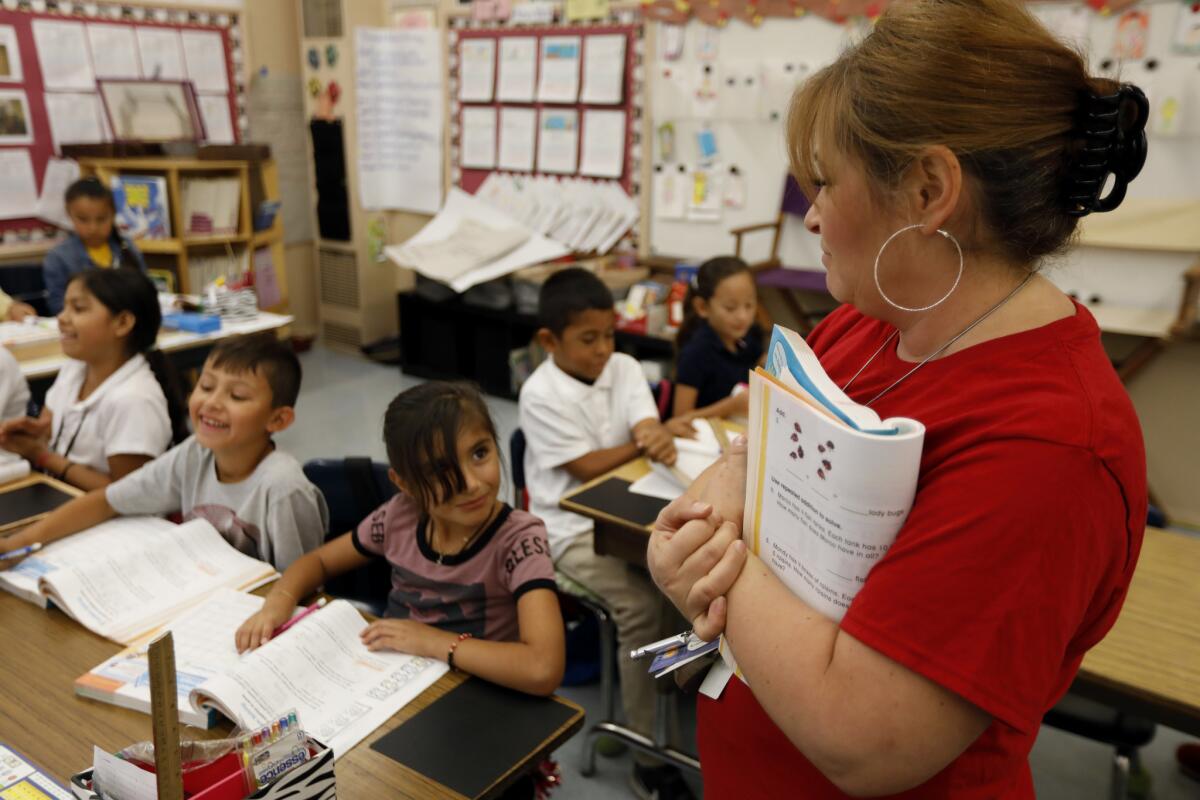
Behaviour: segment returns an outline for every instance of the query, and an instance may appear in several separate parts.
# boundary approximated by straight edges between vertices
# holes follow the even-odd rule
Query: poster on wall
[[[2,25],[0,29],[0,82],[8,82],[19,83],[23,81],[23,73],[19,49],[15,30],[12,26]]]
[[[0,93],[0,145],[33,144],[32,124],[27,99],[24,91],[15,89],[2,89]]]
[[[443,95],[440,40],[437,30],[398,30],[359,27],[355,30],[358,166],[361,203],[366,210],[399,209],[433,214],[440,209],[442,202],[442,141]]]

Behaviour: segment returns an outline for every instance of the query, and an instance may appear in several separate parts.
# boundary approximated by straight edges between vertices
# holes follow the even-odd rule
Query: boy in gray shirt
[[[58,539],[121,515],[182,513],[184,519],[205,518],[239,551],[273,564],[279,571],[323,542],[329,514],[322,494],[306,479],[296,459],[275,449],[271,436],[291,426],[301,378],[300,365],[294,354],[268,333],[225,339],[214,348],[189,399],[189,412],[194,434],[181,444],[122,479],[64,505],[50,515],[6,540],[6,550]],[[0,569],[10,568],[16,561],[0,562]]]

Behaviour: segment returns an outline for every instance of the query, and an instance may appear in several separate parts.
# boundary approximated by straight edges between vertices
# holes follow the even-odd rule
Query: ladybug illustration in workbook
[[[832,440],[827,440],[818,443],[816,447],[819,456],[816,460],[817,464],[815,473],[820,480],[826,480],[833,468],[832,455],[836,448]],[[799,422],[793,421],[789,440],[794,447],[789,446],[789,457],[795,461],[802,461],[805,457],[805,451],[802,440],[803,430]]]

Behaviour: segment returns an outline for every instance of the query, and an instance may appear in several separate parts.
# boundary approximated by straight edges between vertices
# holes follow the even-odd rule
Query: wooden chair
[[[766,231],[772,231],[772,241],[769,256],[764,260],[750,263],[760,289],[777,289],[785,303],[796,318],[799,332],[805,336],[825,313],[825,309],[805,306],[798,293],[827,295],[826,275],[823,269],[785,267],[779,255],[779,247],[783,226],[787,217],[798,217],[801,221],[811,205],[794,179],[789,174],[785,179],[778,216],[772,221],[733,228],[729,231],[735,237],[735,255],[742,258],[743,240],[746,235]],[[766,331],[770,330],[773,321],[762,303],[758,310],[758,323]]]

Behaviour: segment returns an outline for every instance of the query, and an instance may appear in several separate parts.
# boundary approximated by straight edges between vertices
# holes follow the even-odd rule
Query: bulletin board
[[[451,183],[471,193],[476,191],[492,170],[460,167],[458,155],[461,151],[462,115],[464,107],[495,108],[498,116],[500,107],[530,109],[539,114],[541,109],[578,111],[577,169],[582,157],[584,112],[588,110],[621,111],[625,114],[624,164],[618,182],[636,202],[640,188],[638,178],[640,160],[637,145],[641,143],[638,128],[641,112],[641,85],[638,78],[641,55],[642,26],[638,24],[596,24],[592,25],[557,25],[540,27],[482,28],[463,28],[453,31],[451,46],[456,57],[451,63],[449,86],[456,87],[450,91],[451,145]],[[543,37],[580,36],[585,51],[589,35],[625,35],[625,63],[622,98],[620,104],[550,103],[537,101],[526,103],[493,100],[487,103],[462,102],[458,98],[458,65],[462,63],[461,48],[463,42],[474,39],[496,39],[494,75],[498,84],[500,40],[506,37],[535,37],[538,41],[538,68],[534,77],[535,88],[540,78],[540,45]],[[555,177],[583,177],[577,171],[571,174],[553,173]],[[497,149],[499,142],[499,124],[497,124]],[[584,54],[579,61],[582,71]]]
[[[720,168],[737,165],[746,183],[745,201],[740,208],[723,208],[720,220],[704,222],[662,218],[650,186],[650,246],[653,253],[699,259],[733,252],[731,228],[773,220],[778,215],[787,161],[783,120],[704,118],[690,108],[694,79],[704,65],[702,41],[715,37],[718,93],[744,91],[728,86],[727,81],[754,74],[761,80],[788,63],[808,75],[834,60],[846,46],[871,30],[866,20],[834,21],[815,13],[793,18],[768,17],[755,25],[737,18],[718,28],[692,18],[679,29],[683,43],[676,58],[670,61],[663,43],[666,24],[648,21],[646,37],[656,39],[654,60],[646,64],[651,129],[673,123],[675,148],[669,159],[656,135],[647,148],[653,171],[687,168],[702,161],[696,135],[708,128],[715,134]],[[1128,203],[1144,199],[1200,199],[1200,27],[1191,28],[1192,51],[1181,45],[1188,35],[1186,15],[1194,5],[1160,0],[1140,3],[1128,11],[1144,14],[1148,25],[1139,48],[1123,52],[1130,38],[1124,11],[1101,13],[1084,2],[1031,2],[1030,8],[1055,34],[1081,47],[1093,73],[1137,84],[1146,91],[1152,103],[1148,160],[1142,173],[1130,186]],[[1130,280],[1129,255],[1078,248],[1049,273],[1065,287],[1086,294],[1094,293],[1128,305],[1156,307],[1178,303],[1178,265],[1170,264],[1152,280]],[[819,243],[798,218],[786,220],[780,244],[782,263],[796,267],[820,267]],[[763,259],[770,245],[770,233],[747,237],[748,261]],[[1148,256],[1137,255],[1143,278]]]
[[[34,20],[43,20],[98,25],[107,24],[136,29],[155,28],[182,32],[191,30],[217,33],[221,36],[226,83],[225,101],[228,107],[235,142],[243,141],[247,123],[244,81],[241,76],[242,51],[241,32],[237,15],[233,13],[190,10],[177,7],[161,8],[88,3],[45,2],[45,11],[33,11],[26,0],[16,9],[0,8],[0,25],[12,28],[19,53],[20,76],[0,77],[0,96],[15,90],[24,94],[28,117],[25,124],[32,136],[28,143],[14,144],[0,142],[0,149],[26,149],[31,157],[37,189],[41,192],[47,162],[56,155],[46,100],[47,90],[38,54],[34,31]],[[48,224],[32,216],[25,218],[0,220],[0,232],[16,231],[23,234],[32,229],[45,229]],[[80,88],[64,92],[69,94],[99,92]],[[111,137],[106,121],[101,120],[104,136]],[[181,46],[180,60],[186,65]]]

